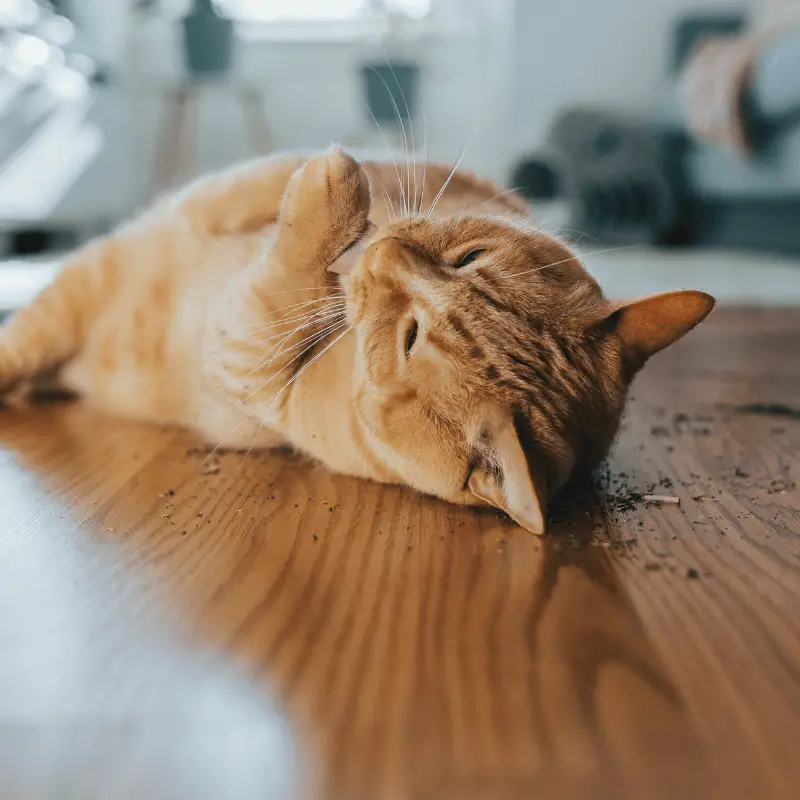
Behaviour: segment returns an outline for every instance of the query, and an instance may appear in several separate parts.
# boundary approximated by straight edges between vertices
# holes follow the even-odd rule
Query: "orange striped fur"
[[[55,282],[0,329],[0,386],[7,391],[55,368],[61,385],[109,413],[189,427],[214,444],[245,448],[290,444],[339,472],[387,482],[400,482],[453,502],[498,505],[531,531],[543,532],[546,502],[578,467],[596,463],[605,452],[617,428],[629,381],[649,355],[684,334],[710,311],[714,300],[697,292],[673,293],[619,309],[611,305],[565,244],[535,229],[523,198],[456,171],[431,213],[427,213],[451,169],[431,164],[411,170],[388,163],[358,161],[334,148],[314,157],[288,155],[261,160],[193,184],[105,238],[90,243],[68,259]],[[340,278],[327,267],[353,260],[350,274]]]

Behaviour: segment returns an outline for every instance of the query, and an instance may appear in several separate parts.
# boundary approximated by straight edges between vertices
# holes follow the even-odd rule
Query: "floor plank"
[[[800,315],[797,311],[718,313],[712,326],[654,362],[637,384],[629,424],[615,447],[612,471],[627,471],[629,491],[643,491],[653,484],[681,499],[681,508],[643,509],[615,517],[615,536],[635,538],[635,546],[627,557],[614,564],[651,638],[685,698],[706,755],[720,772],[745,758],[751,766],[731,771],[740,796],[792,796],[800,776],[790,734],[800,719],[800,505],[797,458],[800,449],[800,373],[792,365],[800,348]]]
[[[655,359],[639,380],[600,495],[590,491],[563,513],[544,542],[493,515],[454,508],[409,492],[334,476],[299,459],[279,454],[226,454],[208,460],[185,434],[108,419],[73,404],[0,413],[0,797],[169,798],[524,798],[792,797],[800,775],[792,744],[800,719],[800,511],[796,455],[800,449],[800,373],[793,367],[800,344],[800,311],[722,310],[683,342]],[[657,493],[680,497],[680,506],[645,506],[639,497],[655,485]]]

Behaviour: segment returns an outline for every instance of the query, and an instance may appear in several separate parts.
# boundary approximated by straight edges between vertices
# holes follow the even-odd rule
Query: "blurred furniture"
[[[199,107],[207,91],[221,85],[236,98],[246,130],[249,148],[252,155],[264,155],[270,150],[270,136],[263,110],[264,100],[262,93],[256,86],[240,80],[234,73],[236,42],[233,21],[218,13],[212,0],[194,0],[182,23],[185,76],[177,87],[168,89],[164,94],[165,114],[160,143],[156,153],[151,186],[151,194],[180,185],[196,176],[195,150],[199,131]]]
[[[206,92],[220,86],[220,81],[210,78],[199,78],[191,74],[176,87],[167,89],[164,93],[165,114],[153,168],[151,194],[155,195],[166,189],[177,187],[196,176],[195,147],[199,131],[199,108]],[[271,150],[271,138],[267,121],[263,111],[264,99],[262,92],[254,85],[235,79],[225,79],[224,84],[227,91],[237,99],[245,127],[251,155],[265,155]]]
[[[672,72],[668,91],[658,113],[647,119],[630,119],[598,109],[571,109],[555,122],[547,146],[519,163],[511,181],[535,200],[561,198],[569,206],[570,226],[610,243],[637,241],[660,244],[676,243],[759,249],[800,254],[800,29],[790,30],[764,48],[758,59],[744,96],[744,112],[754,149],[747,159],[720,146],[697,141],[688,132],[678,94],[678,78],[683,62],[699,38],[711,34],[735,34],[745,23],[743,16],[729,15],[690,16],[678,22],[674,34]]]
[[[133,201],[125,168],[125,120],[119,94],[107,84],[104,67],[82,53],[76,44],[75,29],[69,19],[54,12],[50,4],[19,0],[0,5],[0,259],[0,319],[26,302],[51,280],[58,267],[58,255],[82,239],[107,229]]]
[[[30,1],[9,4],[0,9],[0,252],[26,253],[58,246],[108,224],[118,205],[124,204],[123,184],[116,181],[120,137],[116,136],[121,118],[117,93],[103,83],[103,68],[74,47],[74,27],[68,19],[53,12],[47,4]]]
[[[690,241],[705,244],[778,250],[800,253],[800,89],[800,31],[798,27],[773,40],[760,53],[743,99],[743,114],[753,146],[751,157],[743,158],[728,150],[691,139],[687,141],[684,158],[685,178],[692,195],[692,218],[688,233]],[[745,18],[733,15],[687,17],[678,24],[675,32],[672,91],[663,113],[663,124],[681,127],[685,118],[677,96],[678,74],[688,54],[699,39],[710,34],[725,34],[745,25]]]
[[[639,243],[658,244],[679,239],[685,203],[684,187],[678,177],[682,171],[680,160],[682,148],[676,137],[647,119],[629,117],[591,108],[574,108],[566,111],[554,121],[543,149],[517,166],[511,183],[536,201],[549,201],[559,198],[567,207],[569,228],[604,242],[621,245]]]

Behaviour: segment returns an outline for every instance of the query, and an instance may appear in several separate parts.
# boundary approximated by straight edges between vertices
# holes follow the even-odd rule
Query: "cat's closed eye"
[[[462,268],[472,263],[486,253],[486,249],[474,249],[463,256],[454,264],[455,268]]]

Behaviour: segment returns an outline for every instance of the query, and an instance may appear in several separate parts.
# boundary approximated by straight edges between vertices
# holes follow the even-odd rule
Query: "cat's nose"
[[[365,255],[365,264],[368,271],[374,278],[397,278],[413,266],[413,257],[406,243],[396,237],[385,237],[370,245]]]
[[[441,277],[432,258],[415,243],[396,237],[386,237],[375,242],[369,247],[365,256],[365,273],[374,280],[385,284],[403,288],[407,291],[414,291],[424,284],[434,286]]]

